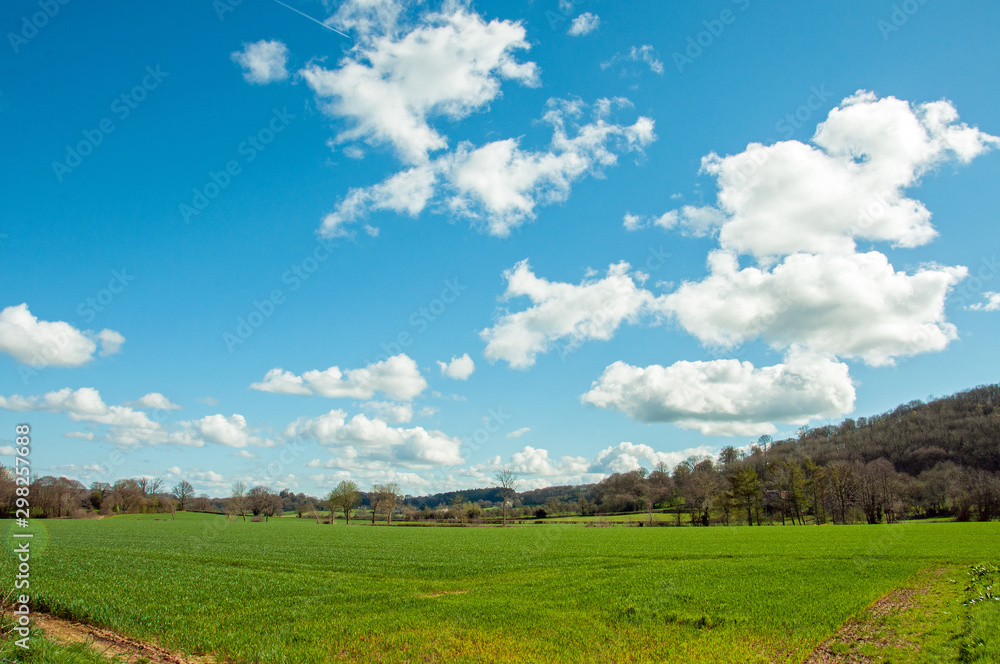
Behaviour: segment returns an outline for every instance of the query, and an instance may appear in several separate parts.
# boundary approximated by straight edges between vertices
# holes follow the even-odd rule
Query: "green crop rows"
[[[1000,525],[993,523],[904,523],[891,526],[676,528],[595,528],[548,525],[501,528],[428,528],[321,525],[310,519],[274,518],[268,523],[228,522],[222,517],[181,513],[175,521],[133,516],[101,520],[36,521],[31,592],[37,609],[98,624],[187,653],[216,653],[236,663],[391,662],[796,662],[847,619],[924,567],[994,561],[1000,548]],[[9,554],[0,565],[7,586],[12,584],[13,568]]]

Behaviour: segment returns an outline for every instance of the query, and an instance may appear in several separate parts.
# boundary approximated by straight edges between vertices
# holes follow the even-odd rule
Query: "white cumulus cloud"
[[[287,79],[290,75],[287,70],[288,48],[284,43],[276,40],[261,40],[253,43],[245,43],[242,50],[231,53],[231,59],[242,67],[245,80],[254,84],[266,84]]]
[[[191,436],[196,446],[198,442],[207,442],[235,448],[242,448],[261,441],[253,432],[247,424],[245,417],[239,414],[234,414],[229,417],[219,414],[214,414],[197,420],[181,423],[182,428]]]
[[[667,367],[656,365],[637,367],[621,362],[610,365],[580,400],[597,407],[620,411],[641,422],[668,422],[687,429],[696,429],[707,435],[754,435],[775,432],[774,421],[802,425],[813,418],[841,416],[853,410],[855,393],[846,364],[793,349],[783,364],[757,368],[752,363],[733,359],[706,361],[681,361]]]
[[[908,197],[905,190],[918,184],[921,177],[938,165],[951,161],[965,163],[1000,143],[1000,139],[958,122],[958,114],[950,102],[939,101],[915,105],[892,97],[877,99],[873,93],[861,91],[841,102],[817,128],[811,146],[797,141],[782,141],[769,146],[755,143],[739,154],[721,157],[712,152],[702,160],[702,170],[718,181],[717,209],[726,218],[718,232],[721,248],[766,260],[799,252],[823,254],[852,252],[857,239],[889,242],[902,248],[926,244],[938,234],[931,224],[931,214],[923,203]]]
[[[108,405],[104,402],[98,391],[93,388],[86,387],[77,389],[65,388],[38,396],[29,396],[13,395],[9,397],[0,396],[0,408],[15,411],[44,411],[66,414],[72,421],[84,421],[116,426],[123,426],[156,429],[160,426],[148,418],[146,414],[126,406]]]
[[[453,356],[449,362],[438,361],[437,363],[443,376],[458,380],[466,380],[471,376],[475,369],[475,364],[471,357],[466,353],[461,356]]]
[[[964,267],[926,267],[911,275],[894,269],[885,256],[878,252],[824,256],[801,254],[789,255],[771,269],[754,267],[740,269],[735,255],[717,250],[709,258],[710,276],[698,282],[686,282],[665,299],[666,307],[686,330],[711,347],[728,348],[759,336],[778,350],[797,343],[815,351],[846,357],[857,357],[874,366],[891,364],[895,357],[942,350],[958,335],[954,325],[945,321],[944,304],[948,291],[967,274]]]
[[[125,405],[135,408],[143,408],[165,410],[179,410],[183,407],[171,402],[167,397],[160,393],[156,392],[152,392],[145,395],[136,401],[130,402],[126,402]]]
[[[525,259],[503,274],[508,284],[503,300],[526,296],[533,305],[522,311],[502,313],[493,327],[482,330],[479,335],[487,344],[485,355],[490,360],[503,359],[515,368],[527,368],[535,363],[537,355],[548,351],[561,340],[568,351],[586,340],[610,340],[622,322],[636,323],[641,315],[653,312],[656,299],[650,292],[637,286],[637,281],[642,282],[645,276],[633,271],[627,262],[610,265],[604,279],[585,278],[579,285],[549,281],[534,274]]]
[[[98,354],[103,357],[118,354],[125,342],[125,337],[120,333],[116,331],[108,329],[104,329],[97,333],[96,337],[100,343],[101,347]]]
[[[627,62],[644,63],[655,73],[662,75],[664,72],[664,66],[656,51],[652,45],[647,44],[640,46],[632,46],[626,53],[617,53],[609,60],[604,62],[600,65],[602,69],[607,69],[618,66],[622,62]],[[619,73],[626,75],[633,73],[623,68]]]
[[[407,402],[395,402],[373,401],[362,404],[366,410],[375,414],[377,418],[392,424],[406,423],[411,421],[414,417],[414,413],[412,404]]]
[[[665,463],[670,468],[692,456],[714,456],[717,452],[716,448],[704,446],[677,451],[661,452],[649,445],[622,442],[605,448],[592,457],[565,455],[554,459],[546,449],[527,446],[512,454],[506,464],[500,456],[495,456],[485,461],[457,471],[462,483],[490,483],[497,469],[507,466],[519,475],[521,490],[555,485],[574,484],[597,482],[611,473],[623,473],[643,467],[653,469],[660,463]],[[452,486],[457,482],[456,478],[450,478]]]
[[[670,468],[693,456],[714,456],[716,449],[706,446],[700,446],[679,451],[661,452],[646,444],[637,444],[630,442],[622,442],[616,445],[607,447],[599,452],[589,464],[587,472],[600,474],[619,473],[624,473],[643,467],[653,470],[659,463],[664,463]]]
[[[591,110],[590,122],[581,121],[587,106],[578,101],[550,100],[543,120],[553,128],[553,136],[548,148],[538,150],[524,149],[516,138],[493,141],[477,147],[470,142],[462,142],[455,151],[397,173],[378,184],[351,190],[323,220],[321,233],[328,237],[351,235],[348,227],[374,211],[386,211],[415,216],[430,205],[450,215],[468,219],[491,235],[504,238],[514,229],[534,217],[536,207],[566,200],[574,182],[587,175],[599,175],[604,168],[616,165],[619,153],[639,151],[656,139],[653,120],[641,115],[631,126],[608,121],[613,108],[629,106],[628,99],[600,99]]]
[[[251,384],[251,389],[274,393],[308,395],[312,394],[332,398],[371,399],[377,391],[399,401],[409,401],[423,392],[427,385],[415,361],[403,353],[382,361],[370,364],[364,368],[342,370],[335,365],[323,371],[315,370],[308,371],[299,376],[280,368],[271,369],[260,382]]]
[[[960,122],[955,108],[948,100],[917,104],[860,91],[842,101],[817,128],[811,144],[788,140],[768,146],[754,143],[738,154],[722,157],[712,152],[702,160],[702,170],[717,179],[718,191],[716,204],[670,211],[653,223],[669,228],[678,226],[695,235],[717,234],[720,247],[708,258],[709,276],[697,282],[686,282],[665,299],[666,307],[681,326],[708,346],[726,349],[758,337],[779,351],[797,345],[821,354],[860,359],[873,366],[892,364],[897,357],[942,350],[958,336],[956,327],[945,319],[944,306],[949,291],[968,274],[966,267],[929,264],[907,272],[896,270],[885,255],[876,251],[857,252],[858,240],[886,242],[903,249],[928,244],[937,234],[926,206],[907,194],[931,170],[946,162],[964,163],[1000,144],[1000,139]],[[645,218],[632,215],[625,220],[626,228],[637,229],[649,223]],[[749,256],[757,264],[741,268],[740,256]]]
[[[1000,311],[1000,293],[994,292],[986,292],[983,294],[986,301],[967,306],[966,309],[973,311]]]
[[[137,447],[146,444],[154,445],[169,444],[202,447],[209,443],[233,447],[258,446],[272,446],[274,442],[261,436],[259,432],[248,426],[244,417],[237,414],[228,417],[218,414],[191,421],[182,421],[172,425],[150,418],[144,411],[133,408],[158,408],[163,405],[175,406],[159,393],[151,393],[128,405],[107,405],[97,389],[85,387],[76,389],[66,388],[37,396],[0,396],[0,408],[15,411],[43,411],[63,414],[73,422],[88,422],[107,426],[103,435],[108,442],[121,447]],[[66,437],[93,440],[97,437],[94,432],[77,432],[67,432]]]
[[[390,12],[368,11],[346,12],[340,17],[341,24],[378,31],[364,36],[331,70],[315,61],[299,72],[322,101],[324,111],[332,116],[346,119],[350,125],[335,138],[338,143],[360,140],[375,144],[390,144],[404,161],[415,164],[425,161],[430,153],[447,147],[447,139],[431,126],[430,119],[440,116],[456,121],[483,107],[499,95],[502,80],[514,80],[529,86],[538,85],[538,67],[532,62],[518,62],[514,53],[529,48],[524,29],[519,23],[495,20],[487,22],[480,16],[455,2],[441,12],[424,14],[415,26],[401,34],[384,32]],[[398,11],[391,15],[391,25],[395,27]]]
[[[600,24],[600,20],[599,16],[590,12],[586,12],[573,19],[567,33],[572,36],[580,36],[588,34],[592,32],[598,28]]]
[[[349,419],[343,410],[334,410],[316,418],[301,418],[287,427],[286,436],[317,440],[320,444],[335,446],[341,455],[348,459],[358,457],[386,460],[409,467],[425,467],[443,465],[455,465],[463,463],[460,451],[462,441],[437,430],[427,430],[422,427],[403,428],[391,426],[384,421],[359,414]]]
[[[104,356],[118,353],[125,339],[120,333],[107,329],[100,332],[82,331],[63,321],[43,321],[32,315],[26,303],[5,307],[0,313],[0,351],[8,354],[22,364],[38,367],[50,366],[57,367],[78,367],[90,361],[101,345],[99,355]]]

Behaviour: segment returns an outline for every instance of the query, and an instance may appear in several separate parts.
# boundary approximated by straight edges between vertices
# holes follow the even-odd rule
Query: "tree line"
[[[227,496],[211,498],[196,492],[186,479],[168,488],[160,478],[138,477],[85,486],[77,480],[54,476],[35,477],[30,486],[32,516],[67,517],[190,510],[221,513],[231,518],[265,521],[288,512],[331,522],[336,516],[348,521],[362,513],[374,523],[379,519],[462,521],[576,515],[587,516],[628,512],[670,511],[676,523],[718,524],[894,522],[904,518],[939,516],[985,521],[1000,517],[1000,385],[987,385],[926,402],[912,401],[882,414],[815,428],[802,427],[795,437],[775,442],[767,435],[743,447],[724,447],[716,457],[692,457],[672,468],[662,464],[650,471],[644,468],[614,474],[594,484],[517,491],[517,475],[509,467],[498,470],[492,486],[417,497],[403,495],[397,483],[376,484],[363,492],[355,482],[344,479],[323,498],[236,482]],[[11,518],[16,504],[14,474],[0,465],[0,517]]]

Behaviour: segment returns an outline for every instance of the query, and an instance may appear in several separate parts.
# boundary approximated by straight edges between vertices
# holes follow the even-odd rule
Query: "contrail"
[[[348,35],[324,23],[305,13],[278,0],[273,0],[278,4],[289,9],[322,26],[336,33],[349,39],[351,39]]]

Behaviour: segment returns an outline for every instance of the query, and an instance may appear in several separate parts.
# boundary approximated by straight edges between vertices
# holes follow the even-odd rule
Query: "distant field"
[[[319,525],[312,519],[273,518],[269,523],[229,521],[217,516],[178,513],[176,522],[137,515],[101,520],[37,520],[31,587],[39,608],[56,614],[86,620],[179,650],[218,653],[235,663],[394,662],[797,662],[844,621],[923,568],[996,560],[1000,545],[1000,523],[907,523],[889,526],[654,528],[584,528],[544,524],[505,528],[423,528]],[[14,572],[10,555],[0,565],[8,586]]]
[[[676,515],[672,513],[653,512],[652,515],[645,513],[619,514],[611,515],[586,516],[572,515],[546,517],[545,521],[554,522],[558,523],[563,521],[589,523],[614,522],[647,522],[652,518],[653,521],[665,521],[671,523],[676,523]],[[690,516],[686,514],[682,514],[681,519],[681,525],[690,525]]]

